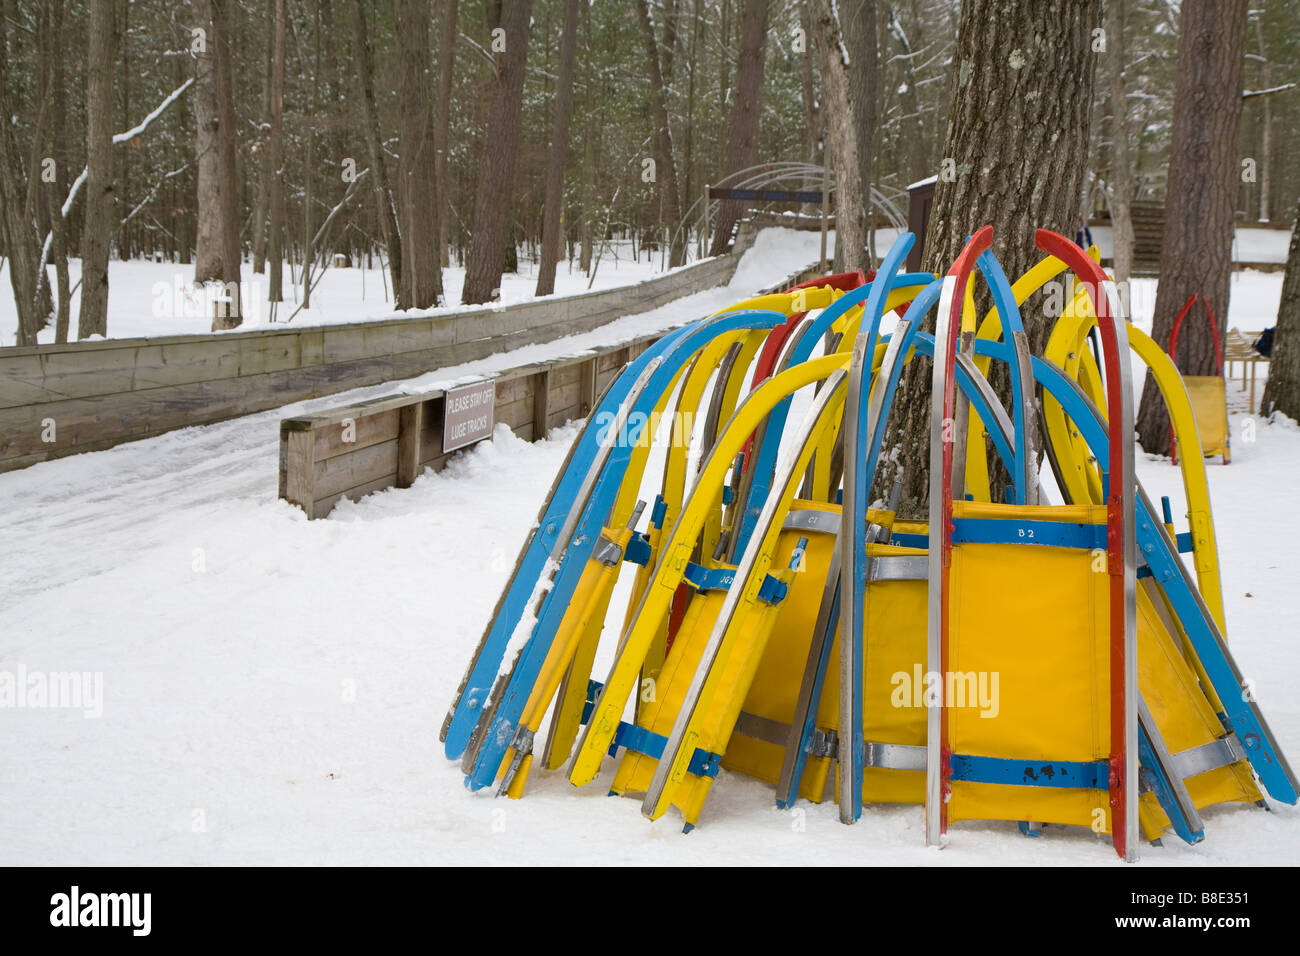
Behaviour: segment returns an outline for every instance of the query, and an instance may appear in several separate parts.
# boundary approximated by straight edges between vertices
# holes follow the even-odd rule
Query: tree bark
[[[670,236],[670,269],[684,264],[686,252],[686,232],[677,228],[682,218],[682,205],[676,171],[671,129],[668,116],[665,83],[654,27],[649,15],[648,0],[635,0],[640,32],[647,63],[650,86],[651,118],[654,125],[653,144],[661,229],[666,229]]]
[[[889,4],[887,11],[887,28],[897,43],[901,53],[905,88],[899,91],[899,101],[903,114],[900,124],[900,137],[903,141],[899,156],[906,165],[902,171],[904,185],[929,176],[927,141],[919,91],[920,79],[916,71],[916,56],[919,37],[912,36],[904,28],[894,4]]]
[[[806,161],[809,165],[822,165],[824,160],[823,152],[825,128],[821,104],[817,95],[815,80],[815,51],[810,45],[814,43],[809,5],[811,0],[799,0],[800,27],[804,33],[805,48],[800,54],[800,74],[802,104],[805,121],[804,133]],[[804,189],[811,190],[823,185],[811,174],[804,179]],[[810,213],[818,208],[812,203],[801,208]]]
[[[1271,214],[1271,147],[1273,121],[1270,95],[1261,96],[1261,128],[1260,151],[1258,160],[1259,196],[1258,221],[1269,222]],[[1261,16],[1255,16],[1254,21],[1254,29],[1257,47],[1257,52],[1261,62],[1260,75],[1261,89],[1269,89],[1273,86],[1271,65],[1266,48]]]
[[[966,0],[961,8],[953,66],[953,82],[941,170],[923,253],[926,270],[946,273],[971,234],[987,223],[995,227],[994,251],[1012,282],[1042,256],[1034,246],[1035,229],[1042,227],[1073,235],[1085,175],[1095,60],[1090,41],[1100,19],[1100,0]],[[896,478],[902,479],[901,513],[922,516],[927,508],[929,476],[930,362],[915,362],[904,372],[888,426],[876,489],[888,489]],[[1021,311],[1032,349],[1040,355],[1054,319],[1032,303]],[[1004,397],[1007,391],[1005,370],[995,368],[992,383]],[[1002,481],[994,468],[993,499],[1001,500]],[[943,174],[945,168],[955,173],[950,182]],[[933,329],[933,310],[926,326]]]
[[[1300,203],[1297,204],[1277,319],[1274,332],[1274,341],[1261,408],[1266,415],[1278,410],[1293,419],[1300,420]]]
[[[513,0],[502,7],[499,23],[505,32],[505,49],[496,55],[496,77],[493,83],[484,151],[476,193],[474,227],[466,257],[466,276],[462,294],[462,304],[479,304],[498,298],[508,237],[508,223],[522,108],[522,97],[532,0]]]
[[[46,24],[49,31],[51,58],[50,68],[52,98],[51,105],[54,121],[50,142],[51,156],[55,163],[55,181],[45,193],[51,232],[51,251],[50,260],[55,272],[57,307],[55,341],[60,344],[68,342],[70,319],[70,283],[67,253],[67,224],[62,213],[62,206],[68,190],[66,165],[68,161],[66,110],[66,92],[64,86],[64,45],[61,41],[64,18],[64,0],[51,0],[46,7]]]
[[[404,255],[403,270],[408,290],[409,308],[429,308],[438,305],[443,293],[437,226],[439,197],[435,195],[435,151],[430,73],[431,53],[429,30],[431,11],[429,0],[396,0],[396,19],[401,115],[399,170],[399,192]]]
[[[38,241],[30,220],[25,214],[26,204],[24,193],[21,188],[23,164],[14,135],[14,125],[6,120],[15,114],[12,102],[9,63],[11,54],[6,24],[0,24],[0,116],[6,119],[0,123],[0,232],[8,262],[18,321],[16,342],[19,346],[36,344],[37,336],[47,317],[40,314],[36,291],[39,256]],[[32,170],[30,175],[39,175],[39,170]]]
[[[115,0],[91,0],[88,29],[89,35],[87,114],[87,177],[82,243],[82,285],[78,332],[79,340],[94,335],[106,335],[108,296],[108,267],[113,208],[112,103],[113,68],[118,36]]]
[[[555,102],[555,111],[546,188],[542,241],[536,297],[553,294],[557,263],[562,251],[562,228],[564,204],[564,175],[569,149],[569,129],[572,111],[573,78],[576,56],[578,16],[582,0],[565,0],[563,30]]]
[[[236,139],[230,47],[230,13],[227,0],[195,0],[196,21],[206,28],[205,49],[196,55],[196,98],[197,236],[195,262],[195,283],[221,282],[230,301],[215,301],[211,327],[215,331],[237,327],[241,323],[240,288],[240,253],[236,159]]]
[[[284,191],[284,132],[283,125],[285,70],[285,44],[287,28],[286,0],[276,0],[272,58],[269,148],[267,162],[269,218],[269,231],[267,245],[268,269],[267,273],[268,301],[274,303],[283,301],[282,281],[285,204]]]
[[[869,146],[864,137],[865,131],[859,127],[852,86],[856,75],[852,58],[856,54],[875,59],[874,44],[869,51],[850,51],[835,4],[830,0],[811,0],[811,19],[822,79],[830,165],[835,177],[835,241],[834,262],[836,272],[867,267],[866,192],[861,176],[862,167],[859,152]],[[874,6],[870,1],[862,6]]]
[[[758,140],[762,106],[764,78],[764,58],[768,11],[768,0],[745,0],[741,26],[741,39],[735,96],[724,170],[728,176],[754,165],[758,157]],[[723,255],[730,245],[732,234],[744,208],[742,200],[724,200],[720,204],[709,256]]]
[[[373,186],[381,234],[386,247],[396,309],[409,309],[409,299],[403,279],[403,259],[401,238],[395,212],[395,204],[379,125],[373,78],[373,60],[369,35],[366,24],[364,0],[353,0],[353,22],[354,54],[357,59],[357,71],[360,88],[365,141],[373,176]]]
[[[1112,220],[1113,274],[1127,314],[1130,305],[1129,282],[1131,278],[1133,249],[1135,240],[1132,220],[1133,174],[1129,145],[1129,131],[1126,87],[1124,77],[1126,46],[1124,37],[1126,0],[1106,0],[1107,67],[1112,121],[1112,177],[1109,206]]]
[[[273,72],[275,7],[277,0],[267,0],[265,23],[266,44],[264,61],[265,65],[263,120],[259,127],[256,151],[259,157],[260,174],[252,221],[252,269],[255,274],[265,274],[266,267],[267,223],[269,212],[271,171],[269,156],[269,132],[271,123],[273,92],[272,76]]]
[[[851,52],[849,70],[849,94],[853,109],[853,118],[857,131],[857,159],[858,187],[861,197],[860,214],[863,218],[864,244],[865,248],[860,267],[865,270],[874,267],[871,243],[875,218],[872,209],[872,164],[878,93],[876,80],[878,51],[876,0],[836,0],[844,41]],[[860,266],[850,263],[843,268],[851,269]]]
[[[1246,0],[1184,0],[1181,13],[1170,163],[1166,189],[1165,220],[1152,336],[1161,347],[1167,349],[1175,317],[1190,296],[1199,294],[1217,318],[1220,334],[1226,329],[1231,273],[1231,248],[1234,232],[1233,200],[1239,179],[1237,146],[1241,104],[1246,18]],[[1212,336],[1199,302],[1179,333],[1177,362],[1184,374],[1209,375],[1217,372]],[[1139,440],[1147,454],[1169,454],[1168,415],[1155,382],[1148,373],[1136,425]]]
[[[435,189],[442,212],[438,221],[438,237],[440,262],[443,268],[450,267],[450,260],[447,233],[450,208],[447,168],[447,150],[450,132],[450,111],[455,65],[459,0],[444,0],[444,9],[439,48],[439,72],[435,122]]]

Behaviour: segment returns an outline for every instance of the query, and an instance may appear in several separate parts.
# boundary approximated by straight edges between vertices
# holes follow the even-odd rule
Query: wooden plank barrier
[[[368,494],[391,487],[409,487],[426,468],[440,470],[456,451],[444,452],[442,431],[445,391],[437,390],[419,394],[386,396],[310,415],[281,420],[278,496],[302,508],[310,518],[324,518],[341,499],[357,500]],[[512,368],[495,375],[495,422],[507,424],[515,434],[527,441],[540,440],[550,429],[588,416],[604,390],[625,366],[668,330],[576,356]],[[758,293],[777,291],[820,274],[813,265]]]
[[[426,468],[440,470],[455,452],[443,452],[442,428],[445,392],[438,390],[418,394],[388,396],[281,421],[279,496],[303,509],[310,519],[324,517],[343,498],[355,500],[375,491],[393,487],[409,487]],[[543,438],[548,430],[588,415],[600,394],[624,366],[664,333],[655,334],[583,355],[517,367],[495,375],[495,422],[508,425],[515,434],[529,442]]]
[[[98,450],[179,428],[221,421],[359,387],[405,379],[516,348],[593,330],[623,316],[649,311],[689,294],[727,284],[753,238],[752,229],[741,229],[731,252],[638,284],[570,296],[545,298],[510,306],[487,306],[445,315],[401,317],[359,323],[194,335],[78,342],[0,349],[0,473],[74,453]],[[556,399],[574,406],[583,387],[574,379],[572,389]]]

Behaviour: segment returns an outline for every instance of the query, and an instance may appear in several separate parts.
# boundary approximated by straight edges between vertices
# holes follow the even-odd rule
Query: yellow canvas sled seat
[[[1105,556],[1106,508],[1099,505],[1023,506],[954,501],[951,595],[944,671],[945,776],[948,780],[944,806],[949,823],[969,819],[1027,820],[1089,826],[1100,833],[1111,829],[1107,789],[1110,730],[1110,684],[1108,678],[1109,595]],[[1159,593],[1143,586],[1138,593],[1137,659],[1143,730],[1174,756],[1173,765],[1198,808],[1215,803],[1260,799],[1243,752],[1237,754],[1184,655],[1177,631]],[[1147,839],[1156,839],[1169,822],[1151,792],[1142,793],[1138,814]]]
[[[784,569],[767,575],[767,581],[781,583],[766,599],[760,589],[759,601],[738,626],[744,644],[720,663],[712,707],[691,744],[697,754],[728,754],[745,689],[750,685],[772,631],[810,633],[813,629],[834,543],[833,536],[821,532],[837,526],[838,515],[832,506],[801,501],[791,515],[826,514],[835,521],[790,520],[777,538],[772,567]],[[709,571],[715,587],[696,588],[656,682],[644,688],[635,726],[656,738],[668,738],[701,663],[705,645],[725,601],[735,567],[719,563]],[[659,755],[629,748],[619,766],[610,793],[636,795],[647,793]],[[712,775],[690,773],[676,780],[671,803],[680,810],[688,826],[695,825],[716,771]]]
[[[773,625],[773,631],[759,661],[723,761],[723,767],[776,785],[778,781],[802,685],[796,676],[804,673],[815,638],[825,625],[822,609],[827,587],[838,578],[837,538],[840,528],[840,507],[833,504],[796,500],[785,522],[787,527],[798,526],[812,533],[797,591],[790,596],[799,602],[782,612]],[[810,799],[820,801],[825,779],[825,770],[821,772],[821,787],[810,784],[801,792]],[[817,727],[829,729],[832,725],[824,711],[819,710]],[[816,749],[823,750],[827,743],[824,734]],[[819,765],[828,762],[823,757],[814,759]]]
[[[922,802],[925,740],[925,709],[897,708],[890,704],[896,676],[924,666],[927,592],[924,548],[886,543],[867,544],[873,570],[867,586],[868,649],[866,654],[864,731],[868,756],[864,802]],[[824,801],[837,749],[839,714],[839,656],[837,652],[838,615],[831,617],[830,649],[818,647],[819,628],[787,629],[783,615],[762,659],[722,766],[779,786],[790,772],[793,723],[801,722],[800,695],[807,693],[820,656],[826,661],[811,740],[797,795],[816,803]],[[895,521],[892,512],[869,510],[868,521],[906,541],[924,537],[925,525]],[[790,802],[782,793],[777,796],[782,803]],[[792,676],[803,673],[802,683]],[[838,582],[838,566],[832,578]]]
[[[953,504],[954,522],[946,661],[939,675],[927,675],[930,706],[942,699],[947,742],[944,804],[949,823],[965,819],[1028,820],[1089,826],[1099,819],[1109,832],[1106,760],[1109,756],[1108,578],[1093,549],[1105,547],[1106,511],[1101,506],[1020,506],[958,501]]]
[[[1203,304],[1207,323],[1211,331],[1217,367],[1217,375],[1184,375],[1183,380],[1195,416],[1202,454],[1208,456],[1220,454],[1225,465],[1230,462],[1230,436],[1226,402],[1226,380],[1224,376],[1224,363],[1217,319],[1208,299],[1198,295],[1191,295],[1176,317],[1171,330],[1168,353],[1172,363],[1176,366],[1179,335],[1183,322],[1198,300]],[[1171,457],[1176,465],[1178,455],[1172,423],[1170,433]]]
[[[1229,435],[1229,425],[1227,417],[1225,379],[1221,376],[1196,376],[1184,375],[1183,380],[1194,411],[1202,452],[1204,456],[1222,455],[1225,463],[1230,460]]]

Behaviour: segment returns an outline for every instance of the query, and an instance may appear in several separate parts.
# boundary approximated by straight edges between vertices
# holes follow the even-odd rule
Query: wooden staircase
[[[1154,276],[1158,274],[1164,229],[1164,204],[1150,201],[1135,201],[1132,205],[1132,217],[1135,241],[1133,255],[1132,274],[1139,276]]]

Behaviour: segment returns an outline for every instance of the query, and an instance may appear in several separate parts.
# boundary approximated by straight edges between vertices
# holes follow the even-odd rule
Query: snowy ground
[[[211,307],[193,287],[193,267],[167,262],[115,261],[109,263],[110,295],[107,326],[109,338],[211,333]],[[303,327],[459,311],[465,269],[457,265],[442,272],[448,308],[395,313],[387,273],[376,258],[371,267],[332,267],[313,276],[312,308],[296,312],[303,296],[299,273],[285,266],[282,285],[284,300],[278,307],[276,323]],[[630,243],[611,243],[598,265],[591,291],[630,285],[666,274],[660,256],[641,253],[634,259]],[[243,323],[239,331],[272,327],[267,298],[266,276],[253,274],[249,263],[244,263]],[[518,273],[503,275],[500,304],[512,304],[534,298],[538,263],[521,258]],[[0,264],[0,346],[15,344],[17,319],[6,260]],[[570,295],[588,291],[589,277],[565,261],[558,264],[555,285],[557,295]],[[80,302],[79,288],[71,298],[70,334],[75,341]],[[81,261],[73,258],[69,263],[70,284],[75,290],[80,280]],[[55,341],[52,324],[38,335],[41,344]]]
[[[719,776],[698,830],[684,838],[673,815],[650,825],[634,800],[607,799],[601,782],[577,791],[560,775],[534,774],[524,800],[505,801],[463,790],[459,769],[441,756],[436,733],[468,658],[577,426],[568,425],[538,444],[523,443],[505,430],[412,486],[341,504],[328,520],[311,522],[275,496],[278,419],[384,391],[378,387],[1,474],[0,671],[102,673],[102,716],[86,717],[81,709],[0,709],[0,864],[751,863],[1118,865],[1107,843],[1089,833],[1052,829],[1038,841],[1020,837],[1014,824],[958,824],[945,851],[925,850],[919,807],[869,807],[856,828],[840,826],[834,805],[800,805],[802,816],[774,810],[770,788],[732,773]],[[1300,427],[1259,422],[1253,443],[1242,439],[1246,415],[1234,411],[1233,465],[1209,465],[1223,566],[1230,640],[1284,749],[1300,759],[1300,659],[1292,543],[1299,509]],[[1144,849],[1142,866],[1292,863],[1300,853],[1300,811],[1235,807],[1209,810],[1205,843]],[[734,285],[656,310],[665,325],[704,315],[807,260],[799,240],[764,232]],[[1180,493],[1176,468],[1143,457],[1138,470],[1152,495]],[[449,380],[512,363],[517,354],[437,373]]]

